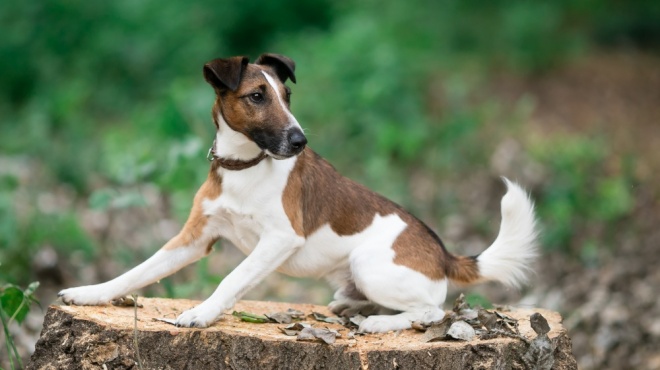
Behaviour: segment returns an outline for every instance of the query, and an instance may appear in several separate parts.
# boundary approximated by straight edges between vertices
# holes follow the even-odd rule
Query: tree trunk
[[[287,336],[279,329],[286,324],[244,322],[228,313],[210,328],[202,329],[179,328],[153,318],[174,319],[183,311],[200,303],[195,301],[139,298],[144,307],[137,309],[137,331],[134,330],[135,320],[134,307],[97,306],[49,306],[42,333],[27,369],[139,369],[138,360],[144,369],[420,369],[525,369],[522,357],[527,350],[527,344],[520,339],[510,338],[497,338],[489,340],[422,342],[423,334],[413,330],[376,334],[349,336],[349,330],[340,325],[316,321],[310,317],[303,319],[315,327],[337,329],[341,335],[332,345],[319,341],[298,341],[295,336]],[[519,320],[520,333],[531,340],[537,336],[530,327],[529,316],[538,311],[548,320],[551,329],[549,336],[553,346],[554,369],[578,369],[571,351],[571,343],[557,313],[544,310],[517,310],[505,313]],[[235,310],[263,314],[294,308],[308,314],[315,312],[331,315],[325,307],[305,304],[243,301],[236,305]],[[137,332],[137,352],[134,340]]]

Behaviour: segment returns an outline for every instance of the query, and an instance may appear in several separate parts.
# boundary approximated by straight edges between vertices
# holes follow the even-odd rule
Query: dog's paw
[[[100,285],[92,285],[65,289],[59,292],[58,295],[65,304],[80,305],[104,305],[109,303],[115,296],[108,294],[107,290],[99,284]]]
[[[181,327],[187,327],[206,328],[215,322],[222,313],[222,311],[212,306],[203,303],[198,306],[182,313],[176,320],[176,326]]]
[[[343,312],[351,308],[351,305],[349,301],[345,300],[336,300],[329,303],[328,306],[331,312],[335,314],[335,315],[342,316],[342,312]]]
[[[411,322],[406,318],[399,315],[375,315],[368,317],[360,323],[358,332],[363,333],[381,333],[411,328]]]
[[[378,312],[379,306],[371,302],[367,301],[359,301],[347,299],[339,299],[329,303],[328,307],[330,311],[339,316],[344,317],[352,317],[359,314],[366,316],[374,314]]]

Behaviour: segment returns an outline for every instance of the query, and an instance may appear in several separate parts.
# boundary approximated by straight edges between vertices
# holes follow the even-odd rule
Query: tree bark
[[[218,322],[206,329],[178,328],[153,318],[175,319],[181,312],[200,303],[195,301],[148,298],[139,298],[143,307],[137,309],[137,333],[139,360],[143,369],[371,369],[525,369],[522,358],[528,347],[522,340],[513,338],[477,339],[468,342],[446,341],[422,343],[423,334],[413,330],[349,337],[349,330],[339,325],[316,321],[308,316],[303,320],[316,327],[337,329],[341,335],[334,344],[297,341],[295,336],[286,336],[280,330],[285,324],[267,323],[263,324],[243,322],[228,313]],[[135,315],[133,307],[99,306],[65,306],[51,305],[48,310],[41,335],[27,369],[139,369],[134,336]],[[536,336],[530,327],[529,318],[532,313],[539,312],[548,320],[551,329],[549,336],[555,349],[553,369],[578,369],[571,351],[571,341],[562,325],[559,314],[545,310],[512,310],[506,314],[518,319],[521,334],[530,339]],[[237,303],[236,310],[261,314],[282,311],[293,308],[308,314],[315,312],[331,315],[325,307],[305,304],[244,301]]]

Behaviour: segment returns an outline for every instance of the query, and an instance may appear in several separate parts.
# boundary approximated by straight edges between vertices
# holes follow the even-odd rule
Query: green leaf
[[[269,318],[263,315],[260,315],[243,311],[239,312],[235,311],[231,314],[241,319],[243,321],[254,323],[267,323],[271,322]]]
[[[12,284],[5,285],[0,292],[0,306],[7,316],[8,318],[12,318],[19,323],[22,323],[30,310],[30,306],[32,302],[38,302],[34,296],[35,290],[39,287],[39,282],[33,282],[24,291]]]
[[[13,285],[9,285],[4,287],[0,296],[0,303],[3,310],[9,318],[13,318],[20,323],[24,320],[29,310],[29,304],[23,303],[25,296],[23,291],[19,288]]]

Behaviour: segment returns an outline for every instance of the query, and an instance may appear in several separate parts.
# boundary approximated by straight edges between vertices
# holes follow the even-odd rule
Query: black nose
[[[292,149],[297,151],[303,149],[307,142],[307,140],[303,133],[298,129],[292,129],[288,134],[288,140],[290,145]]]

